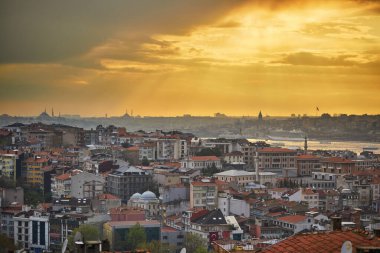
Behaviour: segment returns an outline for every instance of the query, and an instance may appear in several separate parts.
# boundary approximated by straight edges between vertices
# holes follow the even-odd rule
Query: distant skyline
[[[186,1],[177,0],[155,1],[150,0],[80,1],[51,1],[47,0],[25,1],[4,0],[0,2],[0,105],[0,114],[31,116],[39,115],[44,109],[50,114],[53,106],[55,114],[79,114],[85,117],[120,116],[133,109],[134,115],[149,116],[180,116],[187,114],[198,116],[213,116],[216,111],[231,116],[256,116],[261,109],[264,115],[279,116],[289,116],[293,113],[316,116],[316,106],[321,110],[317,113],[374,114],[380,114],[380,1],[370,0],[271,0],[259,1],[204,0]]]
[[[77,117],[79,116],[84,118],[89,117],[121,117],[126,114],[115,115],[111,115],[107,113],[98,115],[83,115],[72,113],[67,113],[55,112],[53,117]],[[185,117],[189,116],[194,117],[218,117],[214,115],[217,113],[214,113],[209,115],[205,114],[204,115],[200,114],[190,114],[168,115],[147,115],[133,114],[132,117]],[[312,117],[318,117],[327,112],[319,112],[315,114],[299,114],[291,113],[283,115],[272,115],[263,113],[263,117],[300,117],[298,116],[305,117],[303,116]],[[46,110],[44,110],[35,114],[26,114],[14,115],[7,113],[0,114],[0,116],[4,115],[8,115],[12,117],[37,117]],[[216,112],[222,114],[227,117],[258,117],[259,112],[255,115],[256,114],[238,115],[232,115],[226,114],[222,112]],[[332,116],[351,115],[356,115],[361,116],[366,115],[373,116],[380,115],[380,114],[360,114],[338,113],[327,113]],[[45,111],[50,116],[52,115],[51,111]],[[130,113],[128,115],[132,116]]]

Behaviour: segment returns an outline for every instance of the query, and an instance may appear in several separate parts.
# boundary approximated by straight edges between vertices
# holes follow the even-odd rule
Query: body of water
[[[377,148],[377,150],[368,150],[380,155],[380,143],[361,142],[345,141],[333,141],[329,142],[314,140],[308,140],[308,149],[311,150],[349,150],[357,153],[358,154],[362,152],[364,147],[370,147]],[[275,140],[255,139],[247,139],[251,142],[262,141],[268,142],[267,143],[275,146],[279,144],[281,145],[281,147],[294,149],[299,148],[303,149],[304,145],[304,141],[279,141]]]

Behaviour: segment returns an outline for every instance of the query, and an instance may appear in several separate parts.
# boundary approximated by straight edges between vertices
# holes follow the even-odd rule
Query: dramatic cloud
[[[331,113],[379,113],[380,101],[372,96],[380,91],[380,1],[348,0],[284,0],[253,1],[203,0],[190,1],[170,0],[159,1],[143,0],[113,0],[57,1],[39,0],[35,1],[5,0],[0,2],[0,89],[0,113],[27,114],[38,114],[43,108],[52,106],[63,113],[79,113],[85,115],[122,115],[126,107],[133,108],[136,113],[146,115],[175,115],[187,113],[202,115],[210,115],[217,111],[235,115],[253,115],[260,109],[269,114],[311,113],[317,105]],[[367,101],[360,104],[352,101]]]

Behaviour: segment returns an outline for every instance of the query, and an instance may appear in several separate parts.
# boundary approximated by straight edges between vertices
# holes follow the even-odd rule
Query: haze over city
[[[0,1],[0,28],[2,35],[0,42],[0,112],[12,115],[38,115],[46,108],[54,107],[56,112],[86,116],[123,115],[126,109],[134,109],[135,114],[156,116],[195,115],[212,115],[218,111],[232,116],[255,115],[260,110],[269,115],[288,116],[292,113],[315,115],[317,106],[322,113],[379,114],[380,101],[376,95],[380,90],[380,3],[376,1],[312,1],[219,1],[213,1],[59,1],[36,1],[30,2]]]

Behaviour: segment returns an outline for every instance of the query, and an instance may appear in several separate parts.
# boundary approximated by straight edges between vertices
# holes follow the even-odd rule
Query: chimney
[[[342,222],[342,218],[337,216],[333,216],[335,217],[331,217],[332,225],[332,230],[335,231],[341,231],[342,227],[341,222]]]
[[[361,227],[361,221],[360,216],[361,218],[361,212],[362,210],[358,208],[354,208],[354,212],[352,212],[352,219],[355,224],[356,224],[356,228],[360,229]]]

